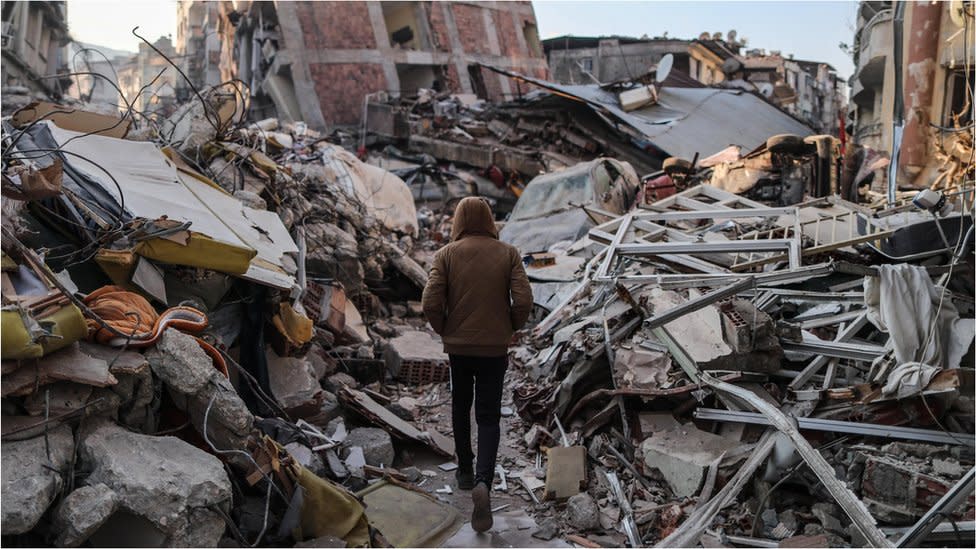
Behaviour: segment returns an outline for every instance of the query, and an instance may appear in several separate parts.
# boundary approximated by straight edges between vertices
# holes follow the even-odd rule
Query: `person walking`
[[[445,353],[449,354],[452,386],[452,422],[458,465],[456,476],[459,489],[472,491],[473,509],[471,523],[474,531],[483,532],[492,527],[490,496],[500,438],[500,412],[508,350],[513,334],[525,325],[533,304],[531,289],[518,249],[499,241],[491,209],[486,201],[478,197],[466,197],[457,204],[453,221],[451,242],[436,253],[422,299],[424,315],[436,333],[442,337]],[[470,413],[473,402],[478,433],[476,468],[472,463],[474,459],[471,442]]]

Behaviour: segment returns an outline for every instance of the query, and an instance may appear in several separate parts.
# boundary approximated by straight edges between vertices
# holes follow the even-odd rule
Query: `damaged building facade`
[[[617,37],[588,37],[562,36],[544,40],[543,44],[554,81],[564,84],[589,84],[595,81],[606,83],[638,77],[648,72],[667,54],[672,54],[674,69],[705,85],[717,84],[725,79],[723,63],[737,54],[743,45],[735,41],[735,31],[730,31],[728,40],[722,40],[719,32],[715,39],[706,33],[697,40],[685,40],[665,37],[647,38]]]
[[[522,92],[504,77],[481,68],[475,62],[484,62],[543,77],[548,73],[531,2],[503,2],[488,4],[473,2],[221,2],[217,9],[204,2],[182,2],[180,28],[188,29],[179,47],[181,55],[205,56],[204,66],[209,67],[219,57],[221,79],[232,75],[249,84],[258,104],[273,105],[283,120],[303,121],[317,129],[361,122],[365,96],[415,94],[420,88],[469,94],[492,101],[513,98]],[[210,32],[218,35],[219,44],[233,45],[233,52],[215,51]],[[187,4],[205,4],[199,11]],[[198,75],[204,82],[211,75]]]
[[[945,165],[950,164],[958,172],[972,154],[973,88],[975,79],[972,61],[972,6],[964,2],[899,2],[865,1],[860,3],[853,49],[855,72],[851,79],[851,102],[848,114],[855,142],[876,151],[885,153],[894,160],[892,169],[875,181],[879,190],[894,175],[898,187],[921,188],[937,182]]]
[[[702,33],[696,40],[686,40],[664,37],[646,38],[618,37],[584,37],[564,36],[543,40],[554,82],[566,84],[608,83],[635,79],[651,71],[665,55],[671,55],[673,71],[667,84],[674,86],[700,85],[743,89],[759,94],[783,110],[795,116],[823,134],[839,135],[840,117],[845,111],[844,83],[829,64],[823,62],[795,60],[778,52],[767,53],[759,49],[745,49],[746,40],[738,37],[736,30],[730,30],[724,37],[722,32]]]
[[[4,2],[2,10],[2,83],[4,87],[15,86],[26,87],[31,91],[59,97],[71,86],[71,78],[60,78],[56,75],[68,73],[68,61],[65,48],[70,39],[66,22],[67,12],[66,1],[40,1],[36,2]]]

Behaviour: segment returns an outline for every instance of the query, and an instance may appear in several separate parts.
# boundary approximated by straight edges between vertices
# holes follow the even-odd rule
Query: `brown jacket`
[[[523,267],[519,252],[513,247],[499,241],[491,210],[486,202],[476,197],[467,197],[458,204],[453,221],[452,242],[437,252],[422,299],[423,311],[434,330],[442,336],[445,353],[472,356],[504,356],[514,332],[524,325],[531,311],[533,300],[530,285]]]

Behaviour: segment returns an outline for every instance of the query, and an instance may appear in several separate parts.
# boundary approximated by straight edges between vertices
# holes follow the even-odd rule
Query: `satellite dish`
[[[731,75],[743,69],[743,63],[738,59],[734,57],[730,57],[724,61],[721,68],[724,74]]]
[[[669,53],[662,57],[657,66],[655,78],[656,82],[659,83],[663,82],[670,74],[673,64],[674,56]]]

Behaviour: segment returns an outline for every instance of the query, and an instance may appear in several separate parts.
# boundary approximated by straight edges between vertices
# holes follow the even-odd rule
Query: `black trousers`
[[[452,422],[459,468],[471,469],[474,458],[472,450],[470,411],[474,403],[476,423],[478,427],[477,460],[474,478],[491,486],[495,467],[500,438],[500,411],[505,372],[507,367],[507,356],[493,357],[466,356],[450,354],[452,389]]]

